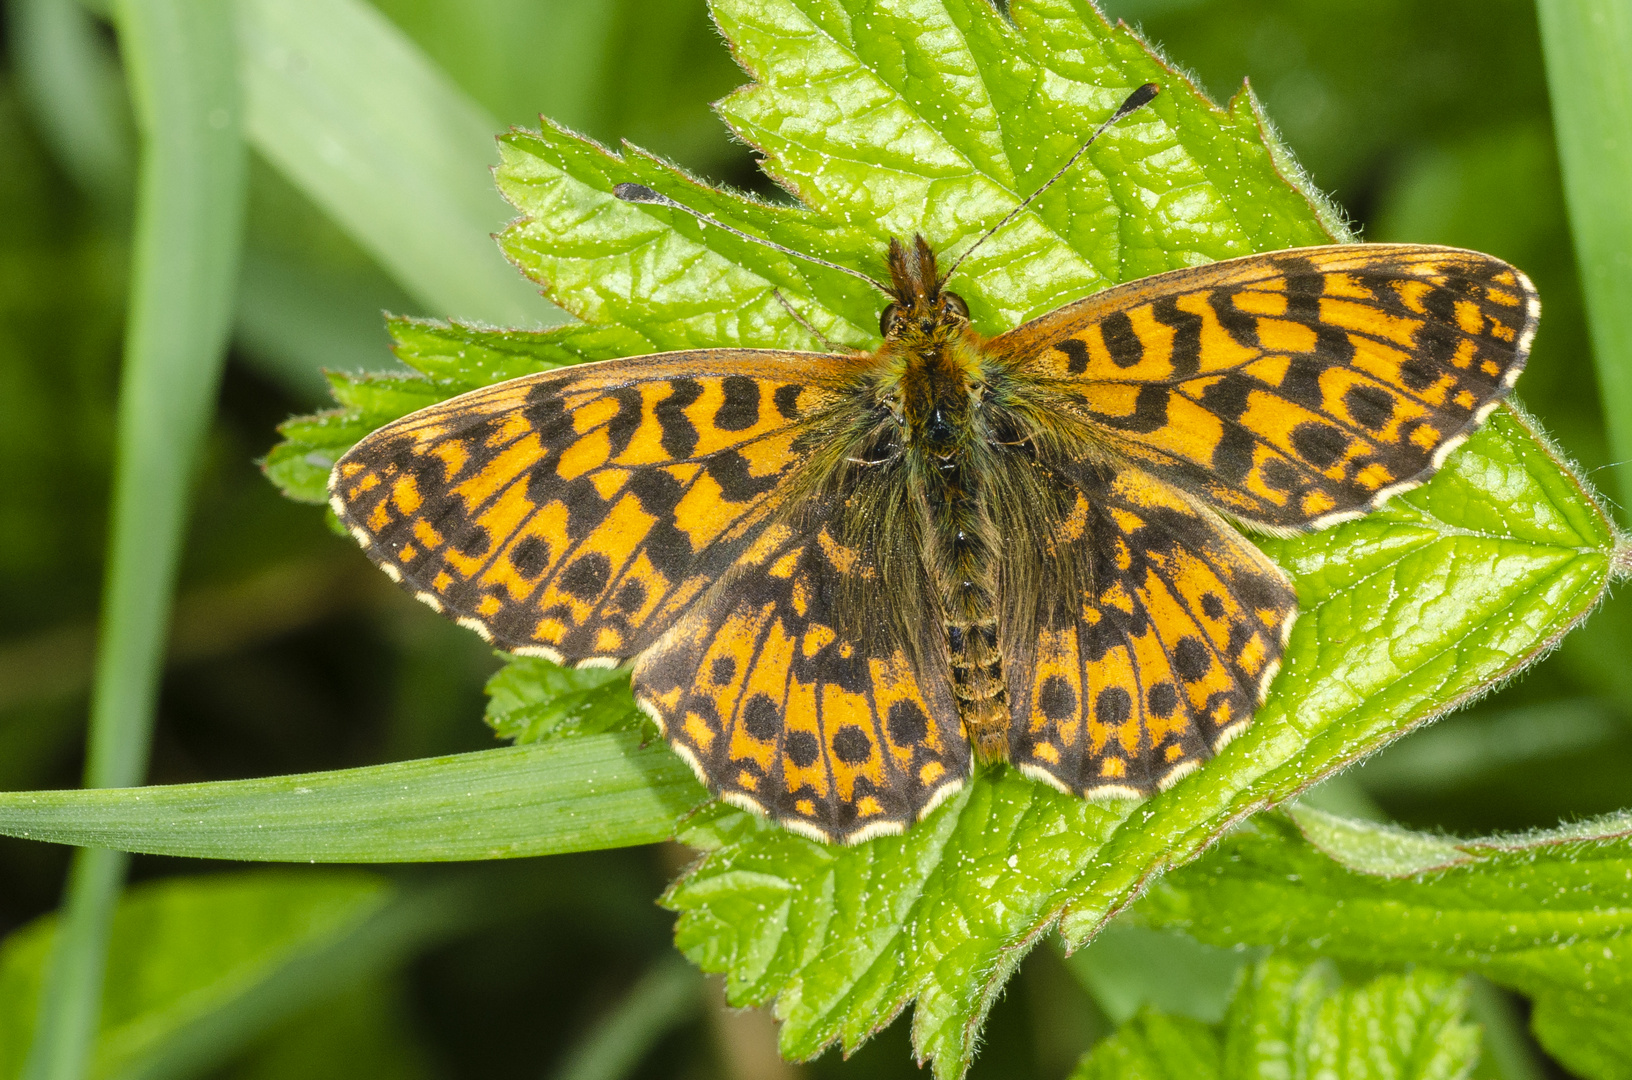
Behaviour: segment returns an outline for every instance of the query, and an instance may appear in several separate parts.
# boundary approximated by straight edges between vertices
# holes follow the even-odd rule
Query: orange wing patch
[[[1019,769],[1068,792],[1094,796],[1138,796],[1169,785],[1210,757],[1248,722],[1268,691],[1296,613],[1296,597],[1286,577],[1265,557],[1214,515],[1138,468],[1075,461],[1056,469],[1060,482],[1069,485],[1075,505],[1058,533],[1064,557],[1087,568],[1073,589],[1046,582],[1040,591],[1036,641],[1004,640],[1011,710],[1010,757]]]
[[[1394,494],[1425,482],[1509,390],[1524,365],[1539,316],[1539,302],[1531,282],[1504,262],[1475,252],[1415,245],[1342,245],[1257,255],[1160,275],[1114,288],[1039,318],[990,342],[991,351],[1057,390],[1061,401],[1123,455],[1241,520],[1280,532],[1322,526],[1369,512]]]
[[[702,779],[722,799],[774,817],[789,828],[824,841],[855,842],[904,829],[958,789],[970,772],[971,753],[957,716],[944,643],[928,636],[917,645],[923,661],[913,661],[908,644],[893,642],[875,626],[844,626],[837,597],[848,587],[877,588],[877,572],[867,554],[840,543],[826,524],[798,531],[779,524],[771,527],[710,595],[636,662],[633,675],[636,697]]]
[[[803,460],[801,419],[833,402],[849,358],[748,350],[711,350],[597,363],[518,379],[451,399],[373,432],[337,462],[330,482],[333,509],[382,569],[423,600],[509,650],[583,664],[614,664],[636,654],[672,624],[765,528],[778,504],[777,490]]]

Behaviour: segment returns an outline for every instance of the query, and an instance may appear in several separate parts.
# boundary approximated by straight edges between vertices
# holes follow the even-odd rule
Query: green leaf
[[[1632,1078],[1632,956],[1625,944],[1632,917],[1632,815],[1621,815],[1535,834],[1470,841],[1420,835],[1303,809],[1290,818],[1262,815],[1193,864],[1166,876],[1136,908],[1140,918],[1216,945],[1263,944],[1300,953],[1368,963],[1429,963],[1469,969],[1534,999],[1533,1029],[1544,1047],[1574,1072],[1594,1080]]]
[[[1211,1028],[1197,1020],[1182,1016],[1172,1016],[1151,1010],[1141,1013],[1095,1047],[1072,1072],[1069,1080],[1223,1080],[1220,1040]]]
[[[1063,183],[972,257],[957,283],[982,331],[993,332],[1110,283],[1202,261],[1344,237],[1334,212],[1309,190],[1247,95],[1222,111],[1201,98],[1128,32],[1065,0],[1014,4],[1010,23],[983,0],[904,0],[886,7],[855,0],[719,0],[714,13],[757,83],[728,98],[721,111],[805,205],[772,206],[708,188],[637,150],[618,155],[558,128],[505,135],[498,185],[525,216],[500,237],[507,255],[582,323],[538,336],[399,322],[420,337],[402,358],[431,377],[428,383],[347,381],[338,386],[350,409],[337,420],[298,421],[272,461],[328,462],[361,433],[431,395],[444,395],[537,365],[654,350],[733,345],[806,348],[815,344],[777,295],[829,338],[863,347],[875,344],[878,297],[859,281],[750,243],[672,211],[615,200],[613,185],[634,180],[782,244],[876,275],[888,236],[922,230],[942,251],[963,247],[1053,171],[1136,84],[1156,80],[1168,89],[1151,107],[1107,132]],[[1087,804],[995,768],[909,834],[843,850],[821,846],[723,810],[702,815],[684,837],[712,853],[668,894],[682,948],[706,970],[724,972],[734,1004],[776,1003],[784,1054],[807,1058],[834,1041],[852,1048],[913,1002],[915,1045],[944,1078],[963,1071],[985,1012],[1026,949],[1057,922],[1070,946],[1083,943],[1167,867],[1190,860],[1235,822],[1279,802],[1505,677],[1552,644],[1604,594],[1616,536],[1591,494],[1517,412],[1505,410],[1456,455],[1433,483],[1368,518],[1316,535],[1262,543],[1295,578],[1303,611],[1272,696],[1254,724],[1207,767],[1144,804]],[[551,690],[530,671],[502,679],[504,729],[536,735],[559,721],[527,719]],[[509,359],[473,365],[483,347]]]
[[[1328,962],[1305,966],[1281,957],[1270,957],[1243,975],[1221,1034],[1193,1020],[1147,1010],[1093,1050],[1072,1074],[1071,1080],[1279,1080],[1289,1077],[1335,1076],[1350,1080],[1459,1080],[1470,1073],[1479,1058],[1479,1029],[1465,1020],[1469,993],[1460,979],[1430,969],[1380,977],[1360,986],[1344,986]]]
[[[653,843],[671,836],[683,818],[707,797],[687,767],[663,745],[645,745],[639,734],[617,733],[551,740],[546,743],[354,769],[251,780],[121,789],[0,793],[0,834],[148,853],[247,860],[354,863],[446,861],[511,858]]]
[[[600,668],[570,670],[540,658],[516,657],[490,679],[486,687],[489,698],[486,719],[497,735],[523,745],[561,736],[597,734],[608,731],[649,730],[654,738],[657,734],[635,705],[626,671]]]
[[[1112,922],[1087,946],[1070,955],[1065,962],[1109,1018],[1118,1023],[1126,1021],[1147,1005],[1165,1013],[1178,1014],[1214,1024],[1222,1019],[1240,970],[1252,962],[1253,954],[1243,950],[1225,950],[1205,946],[1182,934],[1156,931],[1121,919]]]
[[[245,1016],[246,1004],[261,1014],[273,1007],[273,996],[288,994],[291,974],[314,980],[319,958],[384,910],[392,900],[392,889],[379,877],[355,872],[299,873],[283,871],[172,879],[131,889],[119,905],[112,924],[101,1024],[95,1039],[91,1076],[173,1075],[226,1043],[234,1043],[276,1015]],[[0,950],[0,1079],[20,1076],[41,993],[46,961],[57,935],[58,919],[49,915],[8,936]]]

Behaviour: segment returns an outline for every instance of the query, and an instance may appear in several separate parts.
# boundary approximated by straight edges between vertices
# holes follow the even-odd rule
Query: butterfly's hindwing
[[[615,663],[632,656],[661,635],[754,540],[774,516],[777,489],[801,463],[800,420],[833,400],[846,357],[723,349],[603,362],[512,380],[440,403],[376,431],[340,459],[330,480],[333,510],[383,568],[417,596],[508,649],[572,662]]]
[[[971,752],[959,722],[944,642],[928,635],[939,628],[920,619],[925,639],[911,644],[894,640],[878,620],[860,621],[844,595],[858,593],[883,604],[879,567],[872,554],[835,538],[843,532],[817,516],[808,527],[771,526],[705,598],[635,663],[635,696],[708,786],[728,801],[760,811],[809,836],[851,842],[904,829],[960,786],[970,771]]]
[[[1424,482],[1510,388],[1524,365],[1540,313],[1535,290],[1521,272],[1493,257],[1457,249],[1410,245],[1346,245],[1269,253],[1167,273],[1124,285],[1055,311],[991,341],[990,348],[1053,386],[1060,404],[1072,409],[1123,455],[1238,519],[1278,531],[1317,527],[1370,511],[1395,493]]]
[[[1055,473],[1070,492],[1072,505],[1052,531],[1059,564],[1080,571],[1044,581],[1036,596],[1035,630],[1005,641],[1011,711],[1010,757],[1019,769],[1075,794],[1136,796],[1171,783],[1210,757],[1252,717],[1268,689],[1297,609],[1295,594],[1281,570],[1215,515],[1139,468],[1090,460],[1054,463]]]

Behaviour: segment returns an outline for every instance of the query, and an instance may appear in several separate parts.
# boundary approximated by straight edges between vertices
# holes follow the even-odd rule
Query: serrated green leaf
[[[829,338],[863,347],[876,341],[877,296],[851,278],[751,244],[678,213],[614,199],[613,185],[633,179],[754,233],[877,276],[888,236],[920,230],[943,251],[958,251],[1050,174],[1134,85],[1157,80],[1168,92],[1097,142],[1070,178],[982,248],[957,276],[978,328],[990,333],[1116,281],[1232,255],[1343,238],[1336,214],[1309,190],[1248,96],[1221,111],[1158,61],[1133,34],[1071,0],[1012,3],[1008,21],[983,0],[718,0],[714,14],[757,83],[726,99],[721,111],[805,205],[776,207],[710,189],[640,152],[613,153],[556,127],[504,136],[498,184],[526,216],[500,237],[507,255],[582,323],[563,335],[625,327],[626,336],[583,347],[583,357],[709,346],[813,347],[788,305]],[[682,947],[707,970],[725,972],[735,1004],[777,1001],[784,1053],[804,1058],[837,1041],[851,1048],[913,1002],[915,1046],[943,1078],[963,1071],[985,1011],[1024,951],[1058,920],[1069,944],[1081,944],[1166,868],[1194,857],[1233,823],[1280,801],[1520,668],[1584,615],[1605,590],[1616,538],[1590,494],[1516,412],[1502,411],[1430,485],[1375,515],[1317,535],[1263,544],[1296,578],[1303,612],[1271,699],[1247,733],[1205,768],[1145,804],[1086,804],[996,768],[909,835],[833,850],[718,810],[686,835],[712,853],[668,894]],[[501,377],[474,349],[527,350],[540,336],[418,325],[428,340],[408,363],[436,377],[437,394]]]
[[[1188,1017],[1172,1016],[1151,1010],[1139,1014],[1094,1048],[1070,1075],[1069,1080],[1223,1080],[1220,1039],[1209,1026]]]
[[[1341,1077],[1345,1080],[1462,1080],[1479,1060],[1480,1030],[1465,1020],[1468,1002],[1467,986],[1453,976],[1430,970],[1382,976],[1360,986],[1344,986],[1329,962],[1305,966],[1282,957],[1270,957],[1243,973],[1221,1034],[1197,1021],[1147,1010],[1094,1049],[1073,1072],[1071,1080],[1282,1080],[1307,1077]]]
[[[498,736],[524,745],[558,737],[640,729],[650,726],[636,706],[626,671],[598,668],[568,669],[541,658],[515,657],[489,680],[485,688],[489,698],[485,719]]]
[[[1136,908],[1140,918],[1214,944],[1269,944],[1289,951],[1371,963],[1426,962],[1469,969],[1530,996],[1536,1004],[1531,1023],[1541,1044],[1570,1069],[1593,1080],[1632,1078],[1632,957],[1624,942],[1632,921],[1632,814],[1525,836],[1469,841],[1424,836],[1302,809],[1293,818],[1262,816],[1194,863],[1165,877]]]

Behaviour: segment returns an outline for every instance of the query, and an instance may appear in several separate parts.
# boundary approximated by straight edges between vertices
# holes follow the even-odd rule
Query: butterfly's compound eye
[[[940,295],[940,304],[943,314],[956,316],[965,320],[969,319],[969,310],[965,301],[958,294],[943,291]]]
[[[883,309],[880,316],[880,328],[883,335],[888,337],[897,321],[898,313],[897,305],[892,302]]]

